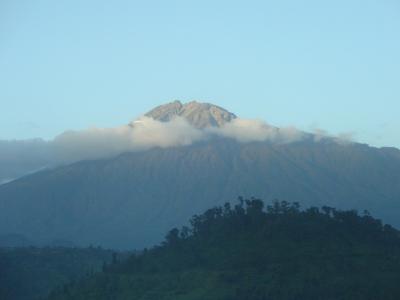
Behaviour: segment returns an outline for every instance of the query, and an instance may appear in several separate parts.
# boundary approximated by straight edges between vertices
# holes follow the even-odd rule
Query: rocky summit
[[[170,121],[178,116],[184,118],[193,126],[197,128],[219,127],[236,118],[236,115],[218,106],[208,103],[204,103],[193,101],[183,104],[179,101],[175,101],[170,103],[158,106],[144,115],[159,121],[166,122]]]

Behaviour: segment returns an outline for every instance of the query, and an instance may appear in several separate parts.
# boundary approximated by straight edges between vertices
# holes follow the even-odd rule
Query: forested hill
[[[92,299],[191,300],[233,300],[292,299],[374,299],[400,299],[400,242],[399,231],[373,218],[366,212],[361,215],[354,211],[342,211],[327,207],[301,210],[297,203],[277,202],[265,208],[261,199],[242,200],[233,208],[229,204],[214,208],[192,218],[190,228],[174,229],[167,234],[164,243],[140,254],[132,256],[125,262],[108,266],[104,272],[54,292],[49,299],[53,300],[82,299],[88,300]]]
[[[93,247],[85,248],[48,247],[44,248],[26,247],[20,248],[0,248],[0,300],[37,300],[44,299],[55,287],[62,286],[74,280],[78,280],[95,272],[100,271],[104,263],[111,262],[113,257],[113,251]]]

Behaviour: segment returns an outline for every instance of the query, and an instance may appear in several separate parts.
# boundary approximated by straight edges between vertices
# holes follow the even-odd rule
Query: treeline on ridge
[[[170,230],[162,244],[131,256],[125,262],[109,264],[101,273],[55,290],[49,298],[54,300],[75,299],[124,299],[225,300],[306,299],[399,299],[400,295],[400,239],[399,232],[389,225],[385,225],[365,212],[361,215],[354,211],[343,211],[329,207],[301,209],[298,203],[276,202],[265,207],[262,199],[240,199],[237,205],[232,206],[228,203],[221,207],[216,207],[192,218],[189,227]]]

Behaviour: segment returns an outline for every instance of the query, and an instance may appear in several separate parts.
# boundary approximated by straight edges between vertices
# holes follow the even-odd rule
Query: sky
[[[128,1],[74,0],[62,1],[40,0],[0,0],[0,140],[40,138],[51,139],[62,132],[71,129],[79,130],[94,126],[113,127],[127,123],[155,106],[177,99],[184,102],[194,100],[217,104],[244,118],[258,118],[277,126],[293,126],[309,131],[321,128],[334,134],[351,133],[356,140],[376,146],[394,146],[400,148],[400,4],[399,0],[273,1],[207,1]]]

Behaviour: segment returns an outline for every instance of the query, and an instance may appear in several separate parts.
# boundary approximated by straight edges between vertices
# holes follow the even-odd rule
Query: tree
[[[179,241],[179,229],[175,228],[174,228],[168,232],[165,238],[165,243],[168,245],[176,245]]]

